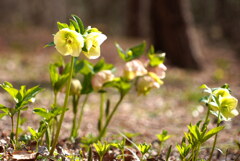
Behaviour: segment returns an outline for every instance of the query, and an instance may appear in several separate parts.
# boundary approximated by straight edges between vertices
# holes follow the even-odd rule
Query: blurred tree
[[[239,32],[240,26],[240,0],[215,0],[216,8],[216,16],[217,24],[221,27],[224,37],[228,39],[230,43],[234,46],[237,51],[240,51],[240,36]]]
[[[127,16],[126,33],[127,35],[133,37],[139,37],[140,35],[140,28],[139,24],[140,18],[140,0],[128,0],[127,9]]]
[[[167,54],[167,58],[172,64],[182,68],[197,69],[201,69],[201,60],[199,57],[199,52],[200,52],[193,29],[192,15],[191,15],[189,3],[187,0],[177,0],[173,1],[167,0],[151,0],[150,8],[151,28],[151,34],[152,40],[156,50],[164,50]]]

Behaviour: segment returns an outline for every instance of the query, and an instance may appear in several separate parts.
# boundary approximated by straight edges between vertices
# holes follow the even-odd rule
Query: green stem
[[[72,126],[70,138],[76,138],[77,136],[77,131],[76,133],[77,128],[76,130],[77,124],[77,112],[78,112],[77,108],[80,97],[80,95],[77,96],[77,99],[75,95],[73,95],[72,106],[73,104],[73,111],[74,117],[72,121]]]
[[[15,135],[16,147],[18,146],[18,131],[20,119],[20,112],[19,110],[17,117],[16,131]]]
[[[56,107],[57,103],[57,98],[58,92],[54,93],[54,101],[53,105],[55,105],[52,107]]]
[[[12,129],[10,137],[12,145],[14,146],[14,119],[12,115],[11,118]],[[15,149],[15,148],[14,147],[14,149]]]
[[[63,110],[61,114],[57,129],[55,137],[53,141],[52,147],[49,155],[51,155],[49,156],[53,155],[55,149],[58,141],[58,139],[62,125],[65,113],[67,107],[68,101],[70,90],[72,77],[73,73],[74,63],[74,57],[71,57],[70,73],[68,81],[66,93],[64,101]]]
[[[103,91],[100,95],[100,106],[99,121],[99,133],[102,129],[103,115],[104,109],[105,95],[105,94]]]
[[[125,156],[124,149],[122,149],[121,152],[122,152],[123,160],[124,161],[125,161]]]
[[[81,107],[80,116],[79,114],[79,119],[76,131],[78,131],[80,129],[83,116],[84,110],[85,105],[88,99],[89,94],[88,93],[85,97],[85,98]]]
[[[114,108],[110,114],[107,118],[105,124],[98,137],[98,140],[102,140],[101,139],[105,133],[108,125],[109,125],[110,122],[117,109],[122,101],[125,95],[121,95],[119,100],[116,104]]]
[[[207,160],[210,161],[211,161],[215,147],[216,145],[218,133],[215,135],[214,141],[210,155],[209,159]],[[221,122],[220,119],[220,111],[218,114],[217,126],[218,128]]]
[[[208,109],[204,122],[201,130],[203,131],[206,127],[207,126],[207,122],[209,117],[210,112],[210,108],[208,106]]]
[[[50,127],[47,127],[47,129],[45,133],[46,141],[47,146],[48,150],[50,149],[51,141],[52,135],[51,137]]]

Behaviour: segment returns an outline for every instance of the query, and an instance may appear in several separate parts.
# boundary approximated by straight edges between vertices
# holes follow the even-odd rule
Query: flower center
[[[68,44],[71,44],[72,43],[72,39],[70,38],[68,38],[67,41]]]

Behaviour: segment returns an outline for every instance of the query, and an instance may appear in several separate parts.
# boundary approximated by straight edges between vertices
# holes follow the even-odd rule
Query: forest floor
[[[234,96],[240,99],[240,88],[239,77],[240,79],[239,64],[240,60],[236,56],[237,54],[228,46],[222,42],[213,43],[207,40],[203,33],[198,32],[203,68],[201,71],[193,71],[176,68],[167,64],[168,69],[164,80],[164,84],[160,89],[152,91],[148,96],[137,96],[133,90],[125,99],[121,105],[110,125],[108,136],[113,136],[110,134],[118,134],[119,131],[123,132],[138,133],[140,134],[134,138],[134,142],[145,142],[150,143],[156,139],[156,134],[160,134],[163,130],[167,130],[172,137],[168,140],[167,145],[171,144],[174,146],[179,143],[187,130],[188,123],[195,123],[203,118],[206,112],[206,108],[198,100],[203,96],[202,91],[199,87],[202,84],[206,84],[211,87],[218,87],[227,82],[230,86]],[[8,35],[16,35],[8,37],[4,34],[0,39],[0,52],[1,56],[0,63],[0,83],[7,81],[18,87],[23,84],[29,87],[39,85],[45,89],[37,97],[36,101],[31,107],[44,107],[49,108],[52,103],[53,96],[50,86],[48,70],[49,63],[53,63],[56,58],[59,54],[52,48],[42,48],[45,44],[51,41],[52,38],[50,33],[34,28],[35,32],[26,32],[11,33]],[[102,46],[102,56],[107,62],[115,64],[121,69],[122,62],[118,57],[114,43],[117,42],[125,48],[135,45],[143,41],[139,39],[130,39],[115,37],[109,37],[107,41]],[[84,136],[91,133],[97,134],[97,126],[99,95],[95,94],[90,96],[85,112],[81,129],[80,130],[80,136]],[[217,146],[225,150],[229,148],[237,148],[235,141],[240,142],[240,116],[238,116],[231,121],[223,123],[227,126],[220,134]],[[27,132],[27,126],[38,128],[39,117],[33,117],[32,111],[28,110],[22,114],[26,120],[22,130]],[[68,110],[64,122],[61,137],[62,139],[68,137],[70,133],[72,114],[71,110]],[[9,134],[11,129],[9,118],[4,117],[0,122],[0,134]],[[7,95],[0,89],[0,104],[11,104]],[[114,100],[117,100],[118,95],[113,93],[110,97]],[[206,144],[207,147],[212,144]],[[215,126],[212,122],[211,126]]]

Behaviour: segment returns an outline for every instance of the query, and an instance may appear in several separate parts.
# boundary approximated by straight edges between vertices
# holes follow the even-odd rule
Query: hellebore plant
[[[201,99],[201,101],[205,103],[208,108],[208,109],[204,122],[200,121],[195,125],[190,124],[188,127],[188,131],[183,139],[181,145],[177,145],[176,147],[178,150],[180,154],[181,159],[185,161],[194,161],[199,159],[198,156],[200,150],[203,143],[204,143],[212,137],[214,136],[214,140],[213,144],[208,161],[212,160],[213,153],[216,145],[218,133],[225,128],[223,127],[225,126],[220,126],[221,121],[229,121],[234,117],[238,115],[238,111],[236,109],[238,101],[237,99],[230,94],[230,90],[228,85],[223,85],[222,87],[216,88],[210,88],[206,85],[202,85],[201,88],[203,88],[205,93],[209,94]],[[208,125],[210,121],[209,118],[210,113],[217,117],[217,127],[208,130]]]
[[[89,27],[85,29],[83,24],[80,18],[74,15],[72,15],[72,19],[70,19],[70,23],[69,25],[67,24],[58,22],[58,26],[59,30],[54,36],[54,42],[52,42],[45,46],[55,46],[56,50],[61,54],[64,56],[70,55],[71,57],[72,55],[71,60],[68,79],[67,82],[65,99],[64,100],[63,109],[62,113],[58,122],[56,133],[53,141],[50,153],[50,155],[53,155],[53,153],[57,144],[62,124],[64,119],[64,115],[67,108],[68,100],[70,92],[73,73],[74,67],[74,58],[79,56],[82,51],[88,58],[93,59],[94,59],[100,56],[100,46],[105,39],[106,41],[106,36],[104,35],[99,31],[95,28],[93,28]]]
[[[6,115],[8,115],[11,119],[12,130],[11,133],[11,141],[16,149],[18,145],[18,138],[20,121],[20,117],[21,111],[27,110],[29,104],[35,101],[35,98],[37,94],[41,91],[41,88],[38,86],[33,87],[29,89],[26,89],[26,85],[25,87],[24,85],[20,87],[20,90],[14,88],[12,84],[8,82],[4,82],[4,83],[0,85],[13,99],[15,102],[15,106],[13,107],[7,107],[3,105],[0,105],[0,109],[3,113],[0,114],[0,118],[1,118]],[[17,114],[17,118],[15,132],[15,140],[14,137],[14,118],[15,114]]]

